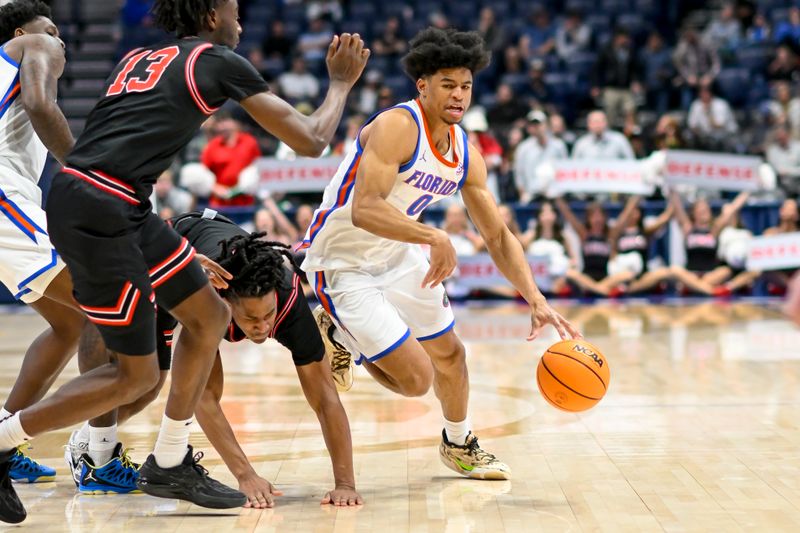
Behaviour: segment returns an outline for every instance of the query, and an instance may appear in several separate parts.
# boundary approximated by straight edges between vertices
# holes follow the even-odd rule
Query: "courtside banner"
[[[654,192],[654,186],[645,182],[643,168],[640,162],[627,160],[558,160],[552,162],[554,173],[547,192],[551,196],[559,196],[565,193],[573,192],[588,193],[619,193],[649,195]]]
[[[458,285],[467,288],[483,288],[501,285],[509,286],[510,284],[493,262],[489,254],[483,253],[474,255],[458,257],[458,267],[454,277],[458,280]],[[550,289],[552,283],[549,274],[549,258],[545,256],[526,256],[535,280],[540,289],[546,291]]]
[[[754,191],[760,189],[759,167],[763,161],[758,157],[694,151],[667,150],[664,171],[664,177],[667,184],[674,185],[691,185],[706,189],[734,191]]]
[[[256,163],[259,176],[259,187],[262,191],[277,192],[319,192],[323,191],[335,174],[343,158],[339,156],[332,156],[317,159],[309,158],[300,158],[293,160],[280,160],[273,158],[260,158]]]
[[[787,269],[800,268],[800,232],[791,233],[769,236],[756,237],[750,241],[746,266],[749,271],[761,271]]]

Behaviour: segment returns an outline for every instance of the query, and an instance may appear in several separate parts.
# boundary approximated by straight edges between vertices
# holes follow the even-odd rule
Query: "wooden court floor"
[[[608,357],[612,376],[609,394],[594,410],[578,415],[560,412],[546,404],[536,389],[534,375],[538,357],[554,336],[526,344],[529,321],[525,309],[511,305],[457,308],[457,330],[467,344],[472,385],[471,418],[482,445],[512,466],[514,479],[497,483],[458,478],[439,463],[437,448],[441,426],[439,407],[432,393],[420,399],[397,398],[359,371],[354,388],[343,396],[352,426],[357,484],[367,503],[362,508],[337,510],[317,503],[332,483],[329,460],[314,415],[304,401],[288,354],[275,344],[223,346],[226,377],[224,407],[258,472],[286,491],[273,510],[209,511],[181,502],[143,496],[78,496],[61,457],[69,429],[34,439],[33,456],[59,469],[56,483],[17,486],[30,515],[22,527],[34,531],[215,531],[362,532],[695,531],[800,531],[800,332],[781,319],[775,304],[709,302],[682,306],[627,303],[569,306],[562,309]],[[34,314],[0,313],[0,395],[7,395],[26,346],[43,325]],[[142,460],[151,449],[164,404],[162,399],[120,429],[135,459]],[[200,432],[191,441],[206,453],[205,465],[221,480],[232,483],[232,477]],[[76,374],[72,363],[62,378]]]

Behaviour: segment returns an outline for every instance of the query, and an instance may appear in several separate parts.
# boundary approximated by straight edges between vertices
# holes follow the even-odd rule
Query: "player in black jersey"
[[[232,311],[232,319],[224,337],[229,342],[248,340],[260,344],[271,338],[289,349],[306,398],[318,417],[334,468],[335,489],[326,494],[323,502],[338,505],[355,505],[363,502],[355,488],[349,423],[334,384],[329,363],[325,361],[326,349],[301,286],[298,274],[283,265],[285,256],[296,269],[285,245],[267,242],[263,233],[249,234],[225,217],[211,210],[201,213],[190,213],[171,219],[170,223],[178,234],[186,238],[198,253],[212,259],[233,276],[219,292]],[[224,379],[222,361],[218,350],[211,375],[196,410],[198,420],[207,437],[239,482],[239,490],[248,496],[248,507],[272,507],[274,495],[280,495],[270,483],[256,474],[240,447],[220,405]],[[170,368],[172,336],[178,322],[165,310],[159,309],[157,314],[158,354],[161,378],[157,387],[134,404],[119,408],[119,422],[124,421],[140,411],[157,396]]]
[[[207,382],[218,346],[231,318],[228,308],[210,285],[190,245],[150,211],[149,197],[153,184],[208,116],[229,98],[236,99],[257,122],[302,155],[318,156],[336,131],[349,91],[363,70],[369,54],[359,37],[346,34],[334,38],[326,55],[331,82],[326,100],[314,114],[305,117],[272,93],[252,65],[232,51],[240,37],[237,0],[156,0],[152,11],[157,23],[178,37],[129,54],[113,71],[62,173],[55,177],[46,208],[52,241],[72,273],[76,298],[88,318],[97,326],[108,349],[117,354],[115,363],[106,364],[65,384],[51,396],[0,422],[0,451],[9,450],[34,435],[87,420],[134,401],[154,387],[159,376],[156,352],[155,301],[183,323],[183,332],[174,351],[172,385],[154,453],[149,456],[139,471],[139,488],[152,495],[184,499],[202,506],[225,508],[242,506],[246,496],[210,478],[188,445],[189,428],[196,405]],[[10,484],[0,478],[0,506],[21,506]]]

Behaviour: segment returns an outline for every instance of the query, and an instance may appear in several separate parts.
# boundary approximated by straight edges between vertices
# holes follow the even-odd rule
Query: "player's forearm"
[[[437,239],[437,235],[442,230],[411,220],[381,197],[371,197],[373,198],[355,199],[352,212],[352,221],[354,225],[377,236],[392,240],[416,244],[433,244]]]
[[[208,392],[204,392],[195,412],[197,420],[209,441],[221,457],[231,472],[238,479],[255,472],[237,441],[234,433],[218,401]]]
[[[342,117],[351,87],[348,83],[332,81],[329,88],[324,101],[314,113],[308,117],[310,123],[314,138],[318,140],[318,156],[329,145],[337,129]]]
[[[501,272],[530,305],[543,298],[543,297],[535,282],[522,246],[515,236],[506,228],[496,237],[486,240],[486,245],[491,256],[496,265]]]
[[[331,398],[324,400],[316,411],[320,424],[325,442],[331,458],[336,488],[345,487],[355,489],[355,478],[354,474],[352,445],[350,428],[346,413],[337,395],[333,394]]]
[[[55,102],[45,101],[34,105],[25,105],[26,112],[39,138],[48,150],[60,163],[64,164],[66,157],[71,151],[75,142],[70,130],[66,119]]]

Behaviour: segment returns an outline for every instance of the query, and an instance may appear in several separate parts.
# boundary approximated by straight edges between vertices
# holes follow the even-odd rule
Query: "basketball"
[[[607,361],[598,348],[584,340],[562,340],[549,347],[540,360],[537,369],[537,383],[542,396],[554,407],[571,412],[578,412],[588,410],[599,402],[606,393],[610,379],[610,372]]]

